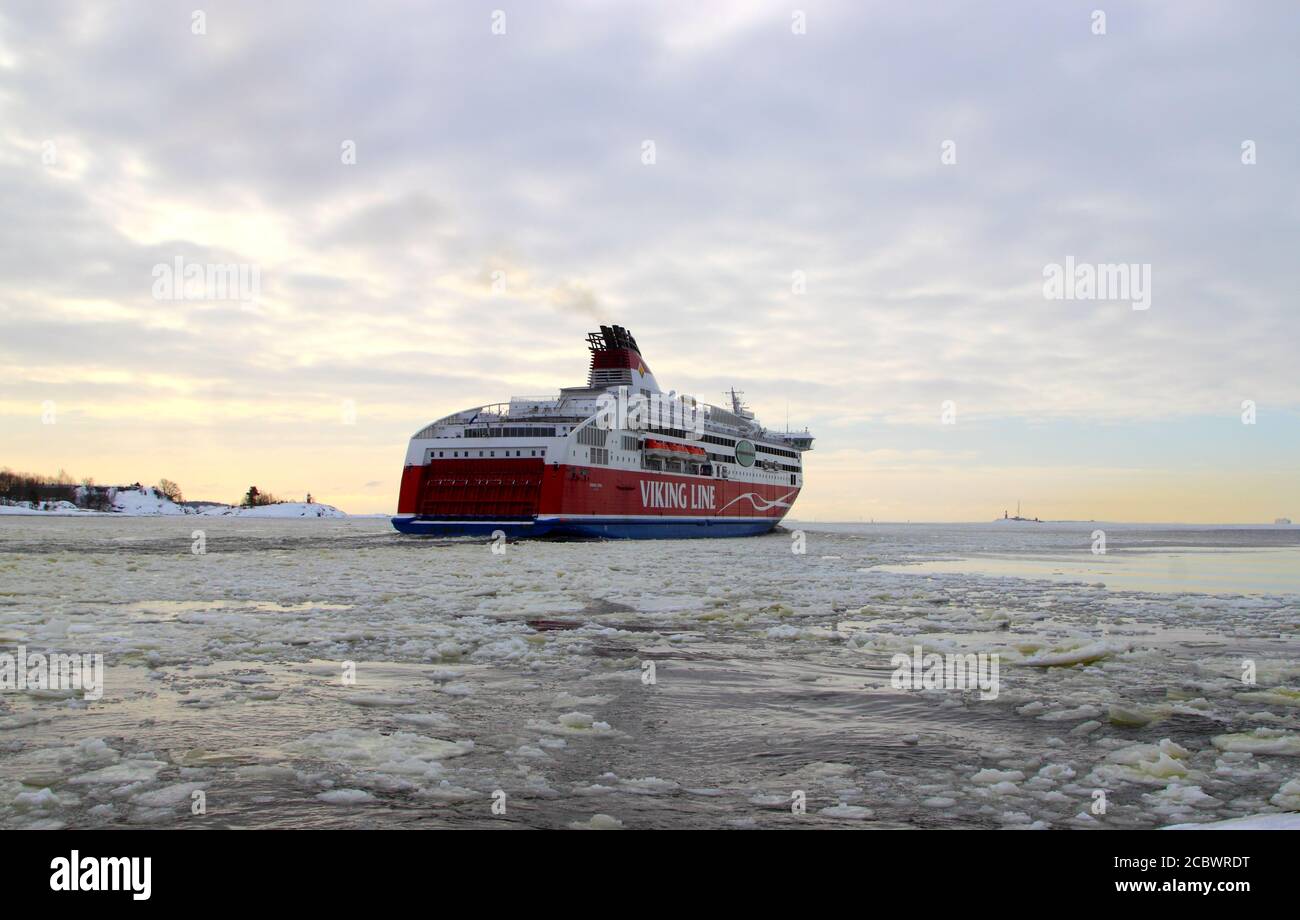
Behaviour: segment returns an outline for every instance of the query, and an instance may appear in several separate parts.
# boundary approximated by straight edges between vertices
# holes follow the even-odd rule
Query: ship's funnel
[[[650,392],[660,392],[660,388],[641,355],[635,339],[626,329],[618,325],[608,326],[602,325],[599,332],[588,333],[587,339],[591,357],[588,382],[589,387],[602,389],[623,386],[629,387],[634,394],[643,390]]]

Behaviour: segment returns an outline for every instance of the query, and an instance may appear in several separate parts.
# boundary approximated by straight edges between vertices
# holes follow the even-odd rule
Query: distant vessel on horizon
[[[1275,525],[1292,525],[1292,520],[1288,518],[1284,517],[1277,517],[1274,522]]]
[[[1042,522],[1036,517],[1032,519],[1026,518],[1021,516],[1020,500],[1017,501],[1017,514],[1014,516],[1009,516],[1008,510],[1004,510],[1004,516],[1002,520],[1007,521],[1033,522],[1040,523]]]

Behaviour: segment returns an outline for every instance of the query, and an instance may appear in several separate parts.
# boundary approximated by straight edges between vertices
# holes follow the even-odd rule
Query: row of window
[[[759,460],[755,464],[757,468],[776,470],[780,470],[797,473],[801,468],[797,465],[783,464],[776,461]],[[737,463],[734,456],[709,452],[706,457],[712,462],[720,464],[733,463]]]
[[[690,439],[690,435],[685,431],[680,429],[656,427],[647,427],[645,430],[649,432],[685,439]]]
[[[544,449],[531,449],[525,454],[523,449],[516,449],[512,455],[510,449],[477,451],[477,457],[532,457],[545,456]],[[772,461],[760,460],[755,465],[756,469],[771,471],[799,472],[799,467]],[[592,464],[609,465],[609,449],[592,447],[589,451]],[[471,458],[476,452],[455,450],[445,451],[440,450],[435,453],[440,458]],[[711,452],[706,455],[710,462],[720,464],[735,463],[735,457]],[[632,451],[639,449],[639,442],[635,437],[623,436],[623,449]],[[663,469],[657,461],[645,460],[647,468]],[[668,469],[680,468],[678,461],[669,461]],[[431,450],[428,455],[432,458],[435,452]]]
[[[734,448],[736,440],[718,435],[703,434],[696,438],[692,438],[684,430],[666,428],[650,427],[648,431],[689,440],[697,440],[705,443]],[[756,444],[755,447],[758,452],[795,459],[800,455],[796,452],[761,444]]]
[[[644,468],[657,471],[676,472],[686,472],[679,461],[668,461],[664,462],[654,459],[645,459]],[[714,467],[708,464],[700,465],[697,475],[712,477],[716,468],[720,479],[731,479],[727,467]],[[797,476],[792,471],[789,475],[790,485],[797,485]],[[761,471],[757,467],[755,471]]]
[[[466,428],[463,436],[472,438],[519,437],[556,437],[556,427],[499,427],[495,428]],[[676,437],[686,440],[697,440],[711,444],[734,448],[736,440],[706,433],[697,439],[690,438],[687,432],[678,429],[664,428],[648,428],[650,432]],[[604,445],[607,432],[592,425],[578,432],[578,442],[587,445]],[[756,452],[798,460],[799,453],[756,443],[755,448]],[[635,450],[640,448],[639,440],[634,436],[623,435],[623,450]]]
[[[477,437],[481,438],[494,437],[555,437],[557,430],[553,427],[506,427],[502,428],[466,428],[464,433],[465,437]]]
[[[477,457],[502,457],[545,456],[545,449],[529,449],[525,456],[523,449],[516,449],[512,455],[510,449],[503,449],[498,454],[498,450],[477,450]],[[475,453],[469,450],[461,451],[456,450],[446,451],[436,451],[437,458],[446,458],[449,454],[451,458],[470,458]],[[430,450],[428,454],[431,460],[435,452]]]

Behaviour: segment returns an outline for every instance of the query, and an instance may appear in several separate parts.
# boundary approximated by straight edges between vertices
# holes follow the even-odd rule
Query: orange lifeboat
[[[655,439],[646,439],[644,443],[644,450],[650,453],[681,458],[704,458],[707,453],[704,449],[696,446],[663,441]]]

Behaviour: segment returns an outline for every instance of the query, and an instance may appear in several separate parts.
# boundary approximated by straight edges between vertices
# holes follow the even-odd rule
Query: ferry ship
[[[499,531],[507,537],[686,538],[758,535],[772,531],[791,508],[803,485],[802,454],[813,447],[809,432],[775,432],[762,427],[733,388],[728,409],[660,389],[631,333],[616,324],[587,335],[590,361],[586,386],[563,388],[557,396],[511,398],[509,402],[466,409],[428,424],[409,440],[394,527],[405,534],[437,536],[491,535]]]

